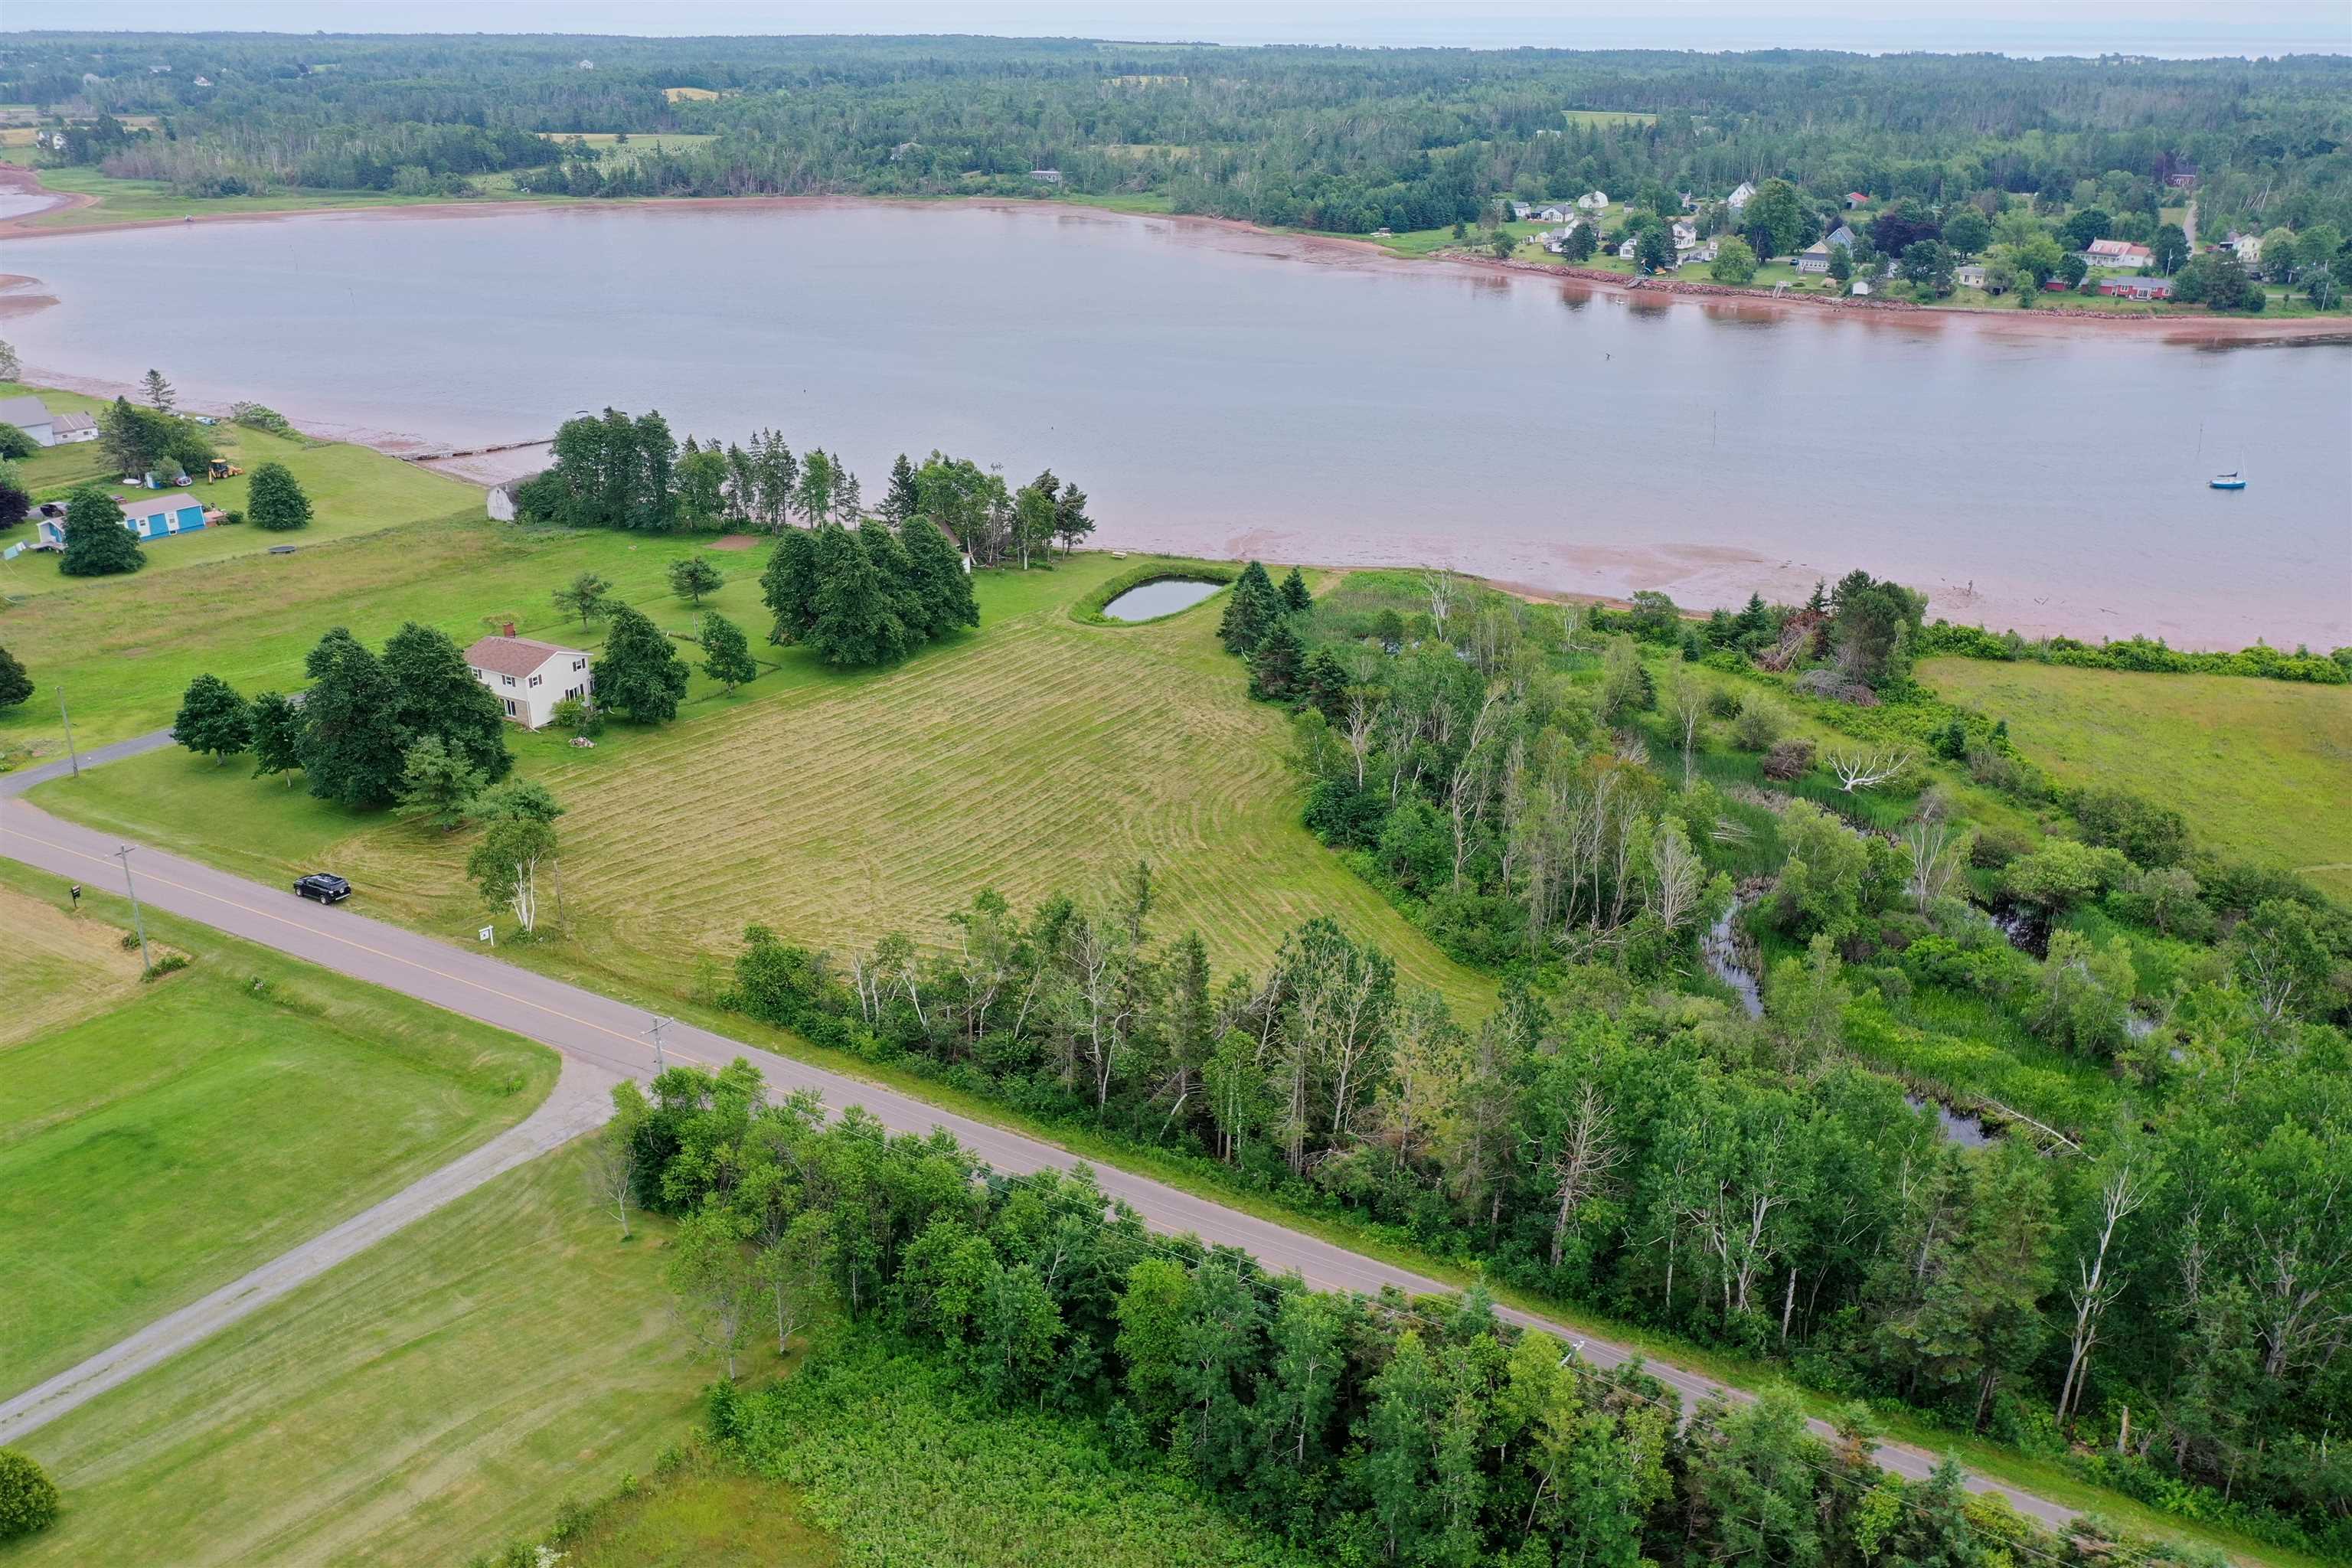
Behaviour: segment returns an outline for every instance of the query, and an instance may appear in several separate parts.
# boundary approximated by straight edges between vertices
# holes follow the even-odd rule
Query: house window
[[[541,685],[541,677],[534,675],[529,678],[528,684],[534,689]]]
[[[512,700],[505,700],[504,704],[504,709],[507,716],[513,717],[517,715],[518,710],[516,702]]]
[[[517,684],[514,677],[501,674],[501,681],[507,686],[511,687]]]

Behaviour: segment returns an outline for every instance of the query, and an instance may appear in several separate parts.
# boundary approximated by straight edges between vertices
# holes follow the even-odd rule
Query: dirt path
[[[150,847],[133,858],[141,899],[155,906],[315,963],[547,1044],[569,1058],[605,1072],[644,1077],[656,1066],[645,1009],[359,913],[347,906],[328,909]],[[773,1094],[814,1090],[832,1109],[860,1104],[893,1132],[919,1134],[943,1130],[991,1167],[1008,1175],[1087,1163],[1055,1144],[944,1110],[909,1094],[802,1062],[691,1025],[673,1022],[666,1030],[666,1061],[716,1068],[739,1057],[759,1068]],[[1425,1276],[1116,1167],[1095,1165],[1102,1192],[1132,1206],[1153,1230],[1238,1247],[1318,1289],[1374,1294],[1390,1286],[1412,1294],[1442,1293],[1452,1288]],[[0,777],[0,854],[59,875],[88,879],[115,872],[118,839],[56,818],[20,799],[26,788],[68,771],[58,763]],[[1615,1367],[1636,1351],[1526,1312],[1505,1308],[1498,1317],[1553,1333],[1601,1368]],[[1650,1359],[1644,1369],[1675,1390],[1686,1410],[1709,1396],[1744,1402],[1753,1395],[1670,1363]],[[2069,1508],[1971,1471],[1969,1489],[2001,1496],[2022,1515],[2060,1527],[2076,1516]],[[1930,1475],[1938,1456],[1908,1445],[1887,1443],[1874,1456],[1884,1469],[1915,1480]],[[156,733],[84,755],[83,765],[171,743]],[[1825,1439],[1835,1433],[1818,1420],[1811,1425]]]
[[[26,1392],[0,1403],[0,1445],[4,1447],[248,1316],[304,1283],[506,1172],[599,1125],[611,1115],[610,1089],[616,1074],[568,1057],[553,1090],[529,1118],[392,1196]]]

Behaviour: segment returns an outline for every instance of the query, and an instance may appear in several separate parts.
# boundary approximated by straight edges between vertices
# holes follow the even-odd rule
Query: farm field
[[[662,1278],[663,1222],[640,1215],[629,1244],[587,1194],[577,1145],[519,1167],[314,1280],[250,1319],[24,1438],[65,1493],[58,1522],[10,1554],[11,1567],[112,1561],[180,1565],[461,1563],[548,1527],[561,1500],[611,1491],[624,1472],[649,1475],[659,1448],[688,1435],[709,1367],[686,1355]],[[755,1352],[749,1367],[758,1376],[773,1363]]]
[[[0,1016],[0,1048],[16,1045],[127,1002],[138,992],[142,966],[136,952],[123,949],[118,929],[97,920],[75,918],[51,900],[0,886],[0,926],[8,935],[0,945],[0,993],[9,1000],[5,1016]]]
[[[2296,869],[2339,897],[2352,896],[2352,816],[2321,805],[2352,796],[2352,689],[2220,676],[2154,674],[1949,658],[1923,663],[1919,679],[1941,695],[2006,721],[2018,748],[2067,784],[2112,784],[2168,803],[2193,802],[2203,843],[2217,852]]]
[[[314,521],[306,529],[278,534],[247,525],[224,526],[143,543],[147,563],[132,581],[290,545],[300,551],[465,509],[480,509],[477,488],[355,445],[284,437],[223,422],[205,432],[222,456],[248,473],[215,482],[197,476],[187,490],[209,508],[242,511],[247,505],[251,469],[267,461],[281,462],[292,473],[312,502]],[[94,481],[127,497],[98,442],[49,449],[26,465],[26,479],[38,500],[60,500],[73,486]],[[0,565],[0,595],[12,598],[88,589],[118,590],[123,580],[75,579],[62,574],[53,553],[28,552]],[[0,397],[28,392],[40,395],[52,409],[102,408],[104,401],[0,382]],[[30,537],[30,524],[0,531],[0,543]]]
[[[556,1075],[554,1054],[512,1037],[150,911],[150,937],[191,957],[190,967],[143,986],[114,963],[92,965],[68,983],[50,962],[0,959],[0,983],[10,1001],[52,1019],[49,1027],[6,1047],[0,1079],[0,1255],[10,1259],[9,1311],[0,1315],[0,1389],[15,1394],[334,1224],[520,1120],[541,1100]],[[0,863],[0,919],[40,951],[118,938],[131,921],[120,900],[91,892],[78,921],[58,915],[65,884],[12,863]]]
[[[843,1560],[834,1541],[805,1521],[798,1494],[776,1483],[738,1472],[698,1466],[696,1470],[659,1479],[635,1498],[608,1504],[587,1532],[566,1541],[564,1563],[572,1568],[830,1568]]]
[[[1391,951],[1409,980],[1437,986],[1470,1013],[1484,1012],[1491,984],[1447,960],[1300,826],[1282,716],[1244,697],[1244,672],[1215,643],[1219,600],[1148,626],[1081,626],[1068,609],[1099,583],[1139,563],[1087,553],[1050,573],[983,574],[978,583],[985,627],[883,671],[839,675],[796,650],[759,649],[780,666],[730,699],[698,675],[682,721],[652,732],[615,726],[589,752],[546,735],[516,738],[520,771],[546,782],[562,802],[567,945],[549,960],[668,990],[693,954],[730,955],[750,922],[838,952],[903,928],[926,943],[949,939],[948,915],[990,888],[1024,909],[1055,892],[1103,899],[1139,858],[1153,865],[1161,935],[1199,926],[1219,967],[1265,964],[1288,929],[1325,911]],[[461,872],[470,838],[334,811],[293,790],[173,750],[121,763],[37,792],[44,806],[272,879],[310,862],[331,862],[360,885],[366,908],[428,929],[469,934],[481,911]],[[750,558],[714,602],[755,634],[763,626]],[[663,624],[683,629],[693,612],[667,599],[640,599]]]

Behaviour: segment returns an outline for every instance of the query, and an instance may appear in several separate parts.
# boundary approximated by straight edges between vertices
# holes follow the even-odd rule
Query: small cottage
[[[1751,182],[1743,181],[1726,197],[1726,204],[1735,212],[1742,210],[1757,193]]]
[[[98,433],[95,421],[86,414],[53,415],[39,396],[23,395],[0,400],[0,422],[18,427],[37,445],[45,447],[71,442],[95,439]],[[65,432],[58,430],[61,424],[68,426]]]
[[[1983,264],[1967,263],[1954,268],[1954,278],[1956,284],[1960,287],[1981,289],[1985,287],[1987,269]]]
[[[2173,285],[2169,279],[2132,277],[2104,279],[2097,286],[2101,296],[2141,300],[2171,299]]]
[[[2152,251],[2147,247],[2116,239],[2097,239],[2090,242],[2082,254],[2085,262],[2095,267],[2137,271],[2151,266],[2154,259]]]
[[[531,730],[541,728],[551,721],[555,704],[568,697],[588,698],[593,689],[592,656],[583,651],[509,634],[480,637],[463,656],[470,671],[501,700],[506,717]]]
[[[1807,274],[1822,274],[1829,270],[1831,251],[1828,241],[1816,242],[1797,257],[1795,266],[1798,272]]]

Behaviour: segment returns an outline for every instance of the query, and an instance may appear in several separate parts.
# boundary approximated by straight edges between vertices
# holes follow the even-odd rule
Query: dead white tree
[[[1551,1266],[1559,1268],[1577,1209],[1604,1192],[1609,1175],[1625,1157],[1613,1136],[1613,1111],[1592,1083],[1582,1084],[1574,1108],[1548,1163],[1548,1173],[1553,1184],[1556,1210],[1550,1253]]]
[[[1708,692],[1702,683],[1685,673],[1681,665],[1670,666],[1667,709],[1678,732],[1685,783],[1688,784],[1694,773],[1696,736],[1706,716]]]
[[[2103,1189],[2100,1229],[2095,1245],[2087,1257],[2077,1258],[2078,1283],[2071,1294],[2077,1311],[2071,1337],[2069,1361],[2055,1412],[2062,1426],[2072,1409],[2079,1406],[2087,1381],[2087,1369],[2104,1312],[2121,1292],[2124,1281],[2108,1268],[2109,1255],[2121,1225],[2147,1199],[2147,1182],[2137,1177],[2131,1163],[2121,1164]]]
[[[1430,602],[1432,617],[1439,640],[1446,640],[1447,623],[1461,590],[1462,581],[1450,566],[1423,573],[1422,582]]]
[[[1706,869],[1683,831],[1670,820],[1661,824],[1651,847],[1652,878],[1647,900],[1650,910],[1667,932],[1678,931],[1697,908],[1706,880]]]
[[[1360,686],[1350,694],[1343,731],[1346,744],[1353,760],[1356,787],[1360,791],[1364,785],[1369,756],[1373,749],[1382,713],[1382,704]]]
[[[1948,822],[1938,815],[1917,818],[1905,829],[1902,843],[1909,857],[1910,868],[1907,889],[1923,917],[1934,902],[1946,895],[1958,873],[1959,858],[1957,844]]]
[[[1889,751],[1831,754],[1827,760],[1843,792],[1850,794],[1890,782],[1905,773],[1913,763],[1914,754],[1906,748]]]

